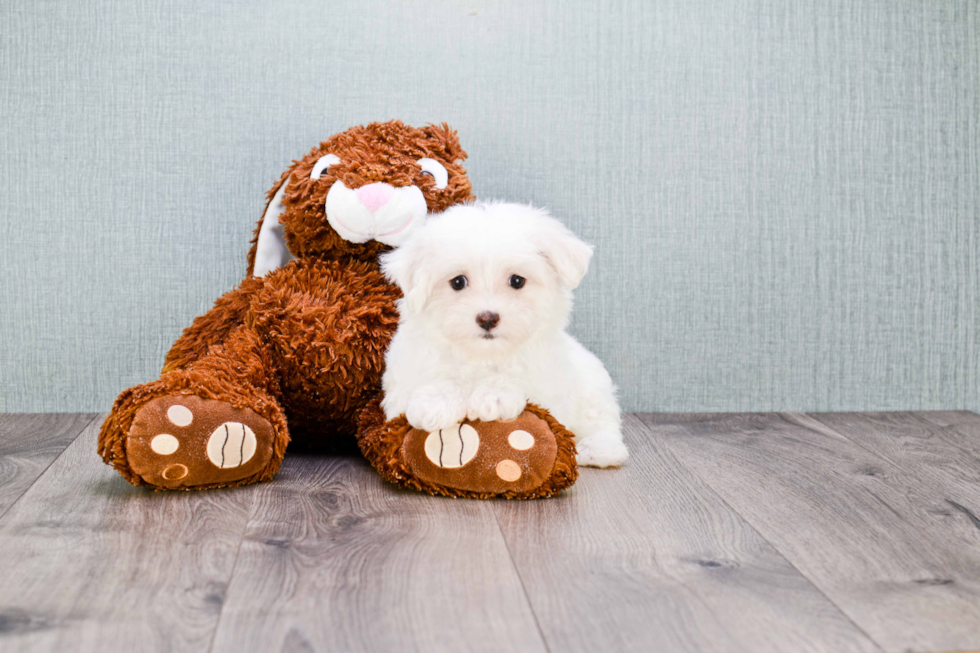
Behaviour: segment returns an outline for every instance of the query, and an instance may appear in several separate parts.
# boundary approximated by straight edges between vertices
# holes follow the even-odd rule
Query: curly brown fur
[[[283,173],[267,194],[263,215],[284,182],[290,181],[284,199],[286,210],[280,218],[285,230],[290,249],[296,257],[314,256],[325,259],[348,257],[374,263],[379,253],[390,248],[375,241],[358,245],[342,240],[327,223],[324,210],[326,193],[338,178],[348,187],[356,188],[379,180],[397,186],[417,185],[422,191],[431,212],[443,211],[453,205],[473,200],[472,187],[462,163],[468,156],[460,144],[457,133],[446,124],[415,128],[398,121],[350,128],[322,142]],[[229,293],[218,300],[213,308],[186,329],[167,355],[163,371],[184,367],[204,355],[212,344],[221,341],[233,327],[240,323],[247,304],[240,300],[244,293]],[[443,163],[449,173],[449,183],[445,189],[436,189],[433,177],[424,175],[416,161],[424,157],[435,158]],[[256,224],[247,258],[247,278],[240,286],[247,291],[254,270],[258,239],[264,217]],[[326,153],[336,154],[342,162],[331,167],[317,180],[310,179],[310,173],[317,160]]]
[[[352,189],[378,180],[397,186],[417,185],[422,191],[430,212],[442,211],[453,205],[473,200],[472,187],[462,163],[468,156],[460,144],[457,133],[446,124],[415,128],[398,121],[355,127],[326,139],[284,172],[267,194],[263,216],[283,183],[290,182],[283,200],[287,210],[279,217],[284,226],[290,250],[298,257],[312,256],[328,259],[348,257],[375,263],[379,253],[390,248],[375,241],[358,245],[342,240],[327,223],[324,209],[326,193],[338,178]],[[164,372],[184,367],[206,354],[210,346],[222,340],[241,320],[247,308],[246,296],[253,278],[258,239],[264,217],[256,224],[247,258],[247,277],[240,287],[243,292],[229,293],[218,299],[213,308],[193,322],[174,344],[165,359]],[[424,157],[435,158],[443,163],[449,173],[449,183],[445,189],[436,189],[433,178],[422,174],[416,160]],[[317,180],[310,180],[310,173],[317,160],[326,153],[336,154],[341,160],[340,164],[332,166]]]
[[[268,275],[261,291],[253,294],[245,320],[247,325],[261,334],[278,363],[281,392],[294,438],[306,440],[352,436],[356,433],[356,412],[379,393],[384,366],[384,354],[398,321],[395,302],[401,295],[396,287],[387,283],[375,264],[361,261],[325,261],[301,259]]]
[[[120,397],[104,427],[100,451],[116,451],[113,461],[125,461],[124,439],[137,409],[151,399],[168,394],[192,393],[207,399],[224,399],[237,406],[250,408],[266,418],[265,402],[274,402],[282,416],[289,420],[291,436],[315,445],[317,439],[351,437],[356,433],[356,412],[379,393],[385,351],[398,321],[395,303],[401,294],[396,287],[387,283],[375,264],[359,261],[325,261],[314,259],[301,259],[262,278],[251,278],[219,300],[219,304],[242,307],[239,325],[225,342],[212,345],[207,354],[183,367],[172,367],[157,381],[127,390]],[[262,398],[255,407],[247,402],[252,395]]]
[[[337,179],[352,189],[381,180],[396,187],[416,185],[422,192],[430,212],[442,211],[455,204],[473,200],[472,187],[461,162],[468,156],[460,145],[457,133],[446,125],[415,128],[397,121],[352,128],[329,138],[293,164],[268,193],[266,208],[284,181],[290,180],[283,200],[286,210],[279,218],[284,227],[289,250],[297,257],[313,256],[326,257],[344,256],[374,262],[378,254],[391,248],[376,241],[358,244],[343,240],[327,223],[324,209],[326,194]],[[425,157],[438,159],[450,173],[447,188],[437,189],[431,176],[423,175],[417,160]],[[337,155],[341,162],[331,166],[317,179],[311,179],[310,174],[318,159],[327,153]],[[255,255],[262,219],[254,232],[248,260],[248,275],[254,270]]]
[[[275,434],[273,446],[274,456],[266,468],[255,474],[232,483],[220,483],[198,486],[194,489],[239,485],[270,480],[278,470],[290,438],[284,413],[276,398],[280,394],[274,366],[268,351],[257,334],[246,328],[239,328],[232,333],[225,343],[214,346],[205,357],[185,368],[164,373],[159,380],[123,391],[115,402],[112,411],[103,424],[99,437],[98,450],[104,461],[116,468],[125,479],[137,486],[150,485],[131,470],[126,454],[126,438],[138,410],[149,401],[161,396],[193,394],[202,398],[221,400],[239,408],[248,408],[273,424]]]
[[[193,323],[185,330],[166,355],[163,370],[165,372],[186,367],[205,356],[212,345],[222,342],[237,327],[241,325],[249,304],[251,293],[262,285],[262,280],[251,277],[246,279],[236,288],[219,298],[208,312],[194,319]]]
[[[381,275],[376,256],[387,247],[372,240],[361,245],[342,240],[326,220],[324,202],[327,189],[338,179],[351,189],[381,180],[395,186],[416,185],[423,193],[429,211],[438,211],[472,199],[471,186],[461,162],[466,156],[454,131],[445,125],[417,129],[396,121],[356,127],[327,139],[288,169],[268,195],[270,201],[283,183],[287,183],[281,220],[289,249],[298,259],[261,277],[253,277],[260,220],[248,259],[248,278],[216,301],[215,306],[186,329],[167,356],[162,377],[155,381],[122,392],[100,432],[99,454],[133,485],[148,484],[128,466],[126,441],[138,412],[151,401],[170,395],[192,395],[249,409],[272,425],[274,436],[272,461],[258,473],[230,483],[198,484],[195,489],[270,480],[277,470],[290,439],[329,447],[358,433],[359,414],[363,449],[382,474],[408,487],[413,486],[379,454],[400,429],[398,421],[383,429],[369,419],[375,412],[361,410],[368,406],[377,406],[386,349],[398,321],[396,302],[401,293]],[[545,412],[535,408],[553,429],[560,447],[553,475],[533,496],[547,496],[574,482],[577,472],[571,435]],[[444,189],[436,189],[432,178],[422,174],[416,160],[426,157],[439,160],[449,172],[449,183]],[[309,179],[315,161],[328,152],[341,159],[318,179]],[[443,494],[452,493],[419,485],[419,489]]]
[[[575,458],[576,453],[573,434],[551,416],[548,411],[534,404],[528,404],[525,410],[545,420],[555,436],[558,446],[557,456],[549,477],[542,485],[528,492],[507,492],[499,493],[467,491],[435,484],[419,479],[403,461],[400,450],[405,437],[412,429],[403,415],[386,422],[379,400],[374,400],[360,412],[360,425],[359,445],[363,454],[385,480],[404,488],[450,497],[484,499],[499,497],[510,499],[529,499],[550,497],[574,484],[578,476],[578,468]]]

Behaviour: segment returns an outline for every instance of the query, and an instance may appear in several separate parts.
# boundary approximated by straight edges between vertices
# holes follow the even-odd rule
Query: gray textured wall
[[[477,195],[545,204],[598,247],[593,269],[578,295],[573,331],[607,363],[630,410],[700,410],[980,408],[980,8],[975,1],[641,0],[596,6],[572,1],[251,2],[6,0],[0,7],[0,271],[0,410],[106,410],[120,389],[155,377],[169,344],[187,324],[241,278],[249,233],[262,208],[264,192],[290,162],[324,137],[353,124],[398,117],[414,124],[447,120],[461,132]]]

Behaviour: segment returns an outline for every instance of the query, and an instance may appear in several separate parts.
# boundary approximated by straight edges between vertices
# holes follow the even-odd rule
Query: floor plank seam
[[[505,534],[499,519],[499,515],[495,506],[493,512],[494,518],[503,542],[508,554],[508,558],[519,581],[522,592],[533,617],[535,625],[546,651],[551,653],[550,645],[543,631],[536,611],[532,603],[524,583],[524,580],[515,561]]]
[[[217,616],[209,645],[207,649],[208,653],[212,653],[216,642],[216,639],[228,600],[229,593],[237,570],[242,548],[250,525],[256,513],[256,508],[258,504],[257,496],[257,492],[253,492],[252,501],[248,518],[245,522],[238,545],[236,549],[235,557],[231,571],[228,577],[227,585],[224,592],[221,607]],[[259,488],[252,488],[256,490]]]
[[[737,510],[727,500],[710,482],[684,463],[676,454],[668,441],[656,434],[655,430],[638,416],[638,420],[645,426],[650,434],[659,439],[672,459],[679,465],[704,483],[707,490],[713,494],[730,510],[741,518],[750,529],[754,532],[765,542],[794,570],[803,578],[833,606],[836,610],[874,645],[882,653],[886,653],[887,649],[856,622],[851,615],[836,602],[809,576],[800,569],[768,538],[761,532],[749,517]]]
[[[840,437],[870,455],[885,462],[889,466],[900,472],[904,471],[903,465],[880,451],[876,451],[860,441],[850,437],[845,433],[823,421],[818,417],[819,413],[799,413],[815,421],[830,432]],[[948,504],[949,500],[946,496],[947,492],[933,482],[919,478],[919,482],[938,494],[943,495],[944,499]],[[781,419],[792,425],[803,428],[811,432],[821,434],[811,426],[786,418],[786,414],[778,413]],[[964,513],[970,519],[970,514]],[[887,509],[893,510],[886,504]],[[970,520],[976,525],[975,520]]]
[[[977,602],[975,535],[980,532],[980,496],[976,489],[975,448],[980,416],[893,411],[878,413],[759,413],[710,417],[624,413],[623,427],[635,457],[623,476],[588,470],[566,502],[449,504],[390,489],[361,458],[298,457],[299,472],[248,489],[163,495],[128,486],[94,451],[103,414],[21,419],[10,431],[3,471],[14,470],[0,506],[5,603],[0,603],[0,639],[43,650],[45,642],[122,642],[132,633],[200,651],[363,648],[368,641],[394,642],[390,629],[350,628],[345,614],[324,610],[319,591],[350,598],[351,615],[371,615],[363,606],[397,607],[387,624],[401,626],[409,616],[400,597],[433,596],[419,587],[442,589],[459,568],[476,581],[415,612],[407,642],[444,642],[456,615],[487,614],[483,630],[449,635],[475,648],[506,638],[515,650],[603,650],[616,640],[625,648],[659,642],[662,651],[769,651],[794,650],[876,653],[906,651],[972,651],[976,646]],[[332,543],[329,550],[310,546],[314,560],[331,560],[313,576],[292,565],[311,532],[319,543],[321,519]],[[450,555],[418,557],[447,524],[462,533]],[[120,575],[144,569],[149,551],[162,551],[160,570],[141,584],[119,582]],[[365,499],[384,518],[375,520],[355,508],[339,510],[348,495]],[[312,510],[281,500],[279,490],[315,495]],[[504,559],[484,520],[490,509],[509,557]],[[345,552],[357,550],[364,563],[344,572]],[[522,594],[542,646],[538,649],[517,592]],[[336,464],[359,471],[349,479],[335,479]],[[367,581],[378,578],[395,592],[380,592]],[[384,539],[378,546],[358,547],[380,533]],[[559,536],[558,548],[537,547]],[[339,634],[322,623],[344,624]],[[201,538],[215,545],[191,549]],[[405,537],[424,548],[402,547]],[[407,560],[412,576],[399,572]],[[471,556],[485,561],[474,569]]]
[[[876,451],[860,441],[850,437],[839,429],[832,426],[820,419],[820,413],[796,413],[805,416],[817,422],[824,428],[868,453],[887,462],[890,466],[901,469],[902,465],[880,451]],[[788,423],[819,434],[817,430],[807,425],[788,419],[783,415],[793,415],[793,413],[778,413],[778,415]]]
[[[899,462],[880,452],[875,451],[860,441],[850,437],[838,429],[828,424],[819,418],[819,414],[809,413],[801,413],[817,422],[824,428],[848,441],[858,448],[883,461],[900,472],[904,470],[904,466]],[[919,482],[943,497],[944,501],[953,508],[965,516],[973,526],[980,530],[980,520],[973,511],[945,495],[949,493],[932,479],[920,478]],[[787,422],[816,433],[820,433],[808,425],[787,420]],[[889,505],[876,496],[881,503],[894,512]],[[780,413],[781,418],[784,415]]]
[[[23,498],[31,489],[65,453],[77,439],[83,435],[91,426],[97,420],[101,417],[99,414],[94,414],[89,421],[85,422],[83,426],[78,431],[66,444],[62,451],[47,464],[44,469],[34,480],[3,512],[0,512],[0,522]]]

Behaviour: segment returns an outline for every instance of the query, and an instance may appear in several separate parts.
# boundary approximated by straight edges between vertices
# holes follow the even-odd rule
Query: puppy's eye
[[[524,287],[526,280],[525,278],[515,274],[511,276],[509,280],[509,284],[512,288],[516,289],[520,289]]]
[[[452,288],[456,291],[460,291],[466,287],[467,283],[467,279],[464,275],[460,275],[450,280],[450,284]]]

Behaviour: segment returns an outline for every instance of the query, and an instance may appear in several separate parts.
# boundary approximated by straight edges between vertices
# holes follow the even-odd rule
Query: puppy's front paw
[[[602,468],[621,466],[628,458],[628,451],[622,440],[616,435],[597,434],[584,439],[576,444],[577,454],[576,458],[579,465]]]
[[[453,383],[440,383],[423,386],[414,392],[407,406],[405,414],[410,426],[430,432],[451,427],[463,421],[466,416],[466,407],[461,392]]]
[[[467,417],[472,420],[491,421],[501,420],[509,421],[517,418],[524,409],[527,403],[527,398],[517,388],[499,387],[492,387],[479,385],[471,394],[467,403]]]

